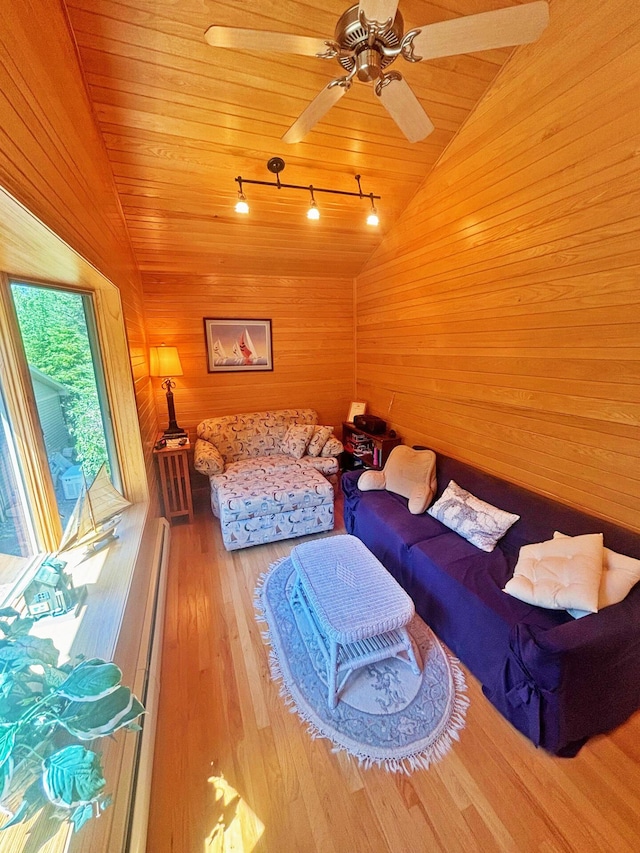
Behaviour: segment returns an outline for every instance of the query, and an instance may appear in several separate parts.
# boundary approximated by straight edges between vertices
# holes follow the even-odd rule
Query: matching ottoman
[[[237,472],[212,477],[212,511],[220,520],[223,542],[228,551],[260,544],[331,530],[334,526],[334,492],[332,484],[321,474],[310,466],[293,463],[286,467],[275,470],[259,470],[245,473]]]

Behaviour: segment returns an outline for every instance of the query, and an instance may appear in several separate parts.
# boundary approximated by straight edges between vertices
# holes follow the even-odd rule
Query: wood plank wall
[[[62,4],[48,0],[2,0],[3,25],[0,29],[0,185],[94,266],[119,288],[123,304],[151,497],[157,494],[151,449],[157,429],[156,414],[148,372],[141,282],[131,249],[104,144],[98,132],[83,81],[73,41]],[[24,268],[6,270],[15,275],[28,275],[30,263],[51,262],[53,279],[81,285],[66,273],[59,280],[54,276],[55,258],[28,259],[28,245]]]
[[[640,8],[623,0],[551,0],[551,25],[538,43],[518,50],[413,200],[407,211],[357,280],[357,392],[375,413],[388,418],[407,443],[426,445],[640,531],[640,255],[638,241],[640,207]]]
[[[145,308],[150,346],[164,343],[178,347],[184,374],[176,379],[175,401],[178,424],[194,435],[197,424],[204,418],[239,412],[292,407],[311,407],[318,411],[320,422],[334,425],[339,436],[341,423],[346,416],[354,388],[353,327],[353,284],[352,279],[264,277],[205,275],[176,275],[143,273]],[[271,318],[274,372],[208,374],[203,317]],[[167,423],[166,395],[155,380],[157,415],[161,426]]]

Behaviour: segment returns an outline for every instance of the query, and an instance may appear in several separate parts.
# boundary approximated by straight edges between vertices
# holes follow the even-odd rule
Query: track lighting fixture
[[[307,215],[309,220],[320,220],[320,211],[315,200],[314,193],[324,193],[370,199],[371,207],[367,217],[367,224],[376,227],[379,223],[378,214],[374,204],[374,199],[380,200],[380,196],[371,193],[367,194],[363,193],[360,183],[361,176],[356,174],[355,179],[358,185],[358,192],[353,192],[323,188],[319,188],[312,185],[307,186],[281,183],[279,175],[286,166],[283,158],[273,157],[267,163],[268,170],[276,176],[276,181],[266,181],[243,179],[240,175],[234,179],[239,184],[238,197],[235,208],[236,212],[244,214],[249,213],[249,206],[243,190],[243,184],[249,184],[274,187],[279,190],[284,189],[302,190],[309,192],[311,197]]]

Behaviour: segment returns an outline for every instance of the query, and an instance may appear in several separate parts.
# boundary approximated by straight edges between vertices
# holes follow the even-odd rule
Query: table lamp
[[[165,377],[161,387],[166,390],[169,424],[163,435],[166,439],[187,437],[186,432],[178,426],[176,420],[173,393],[172,389],[176,386],[172,376],[182,376],[183,372],[177,348],[163,345],[156,347],[150,347],[150,375]]]

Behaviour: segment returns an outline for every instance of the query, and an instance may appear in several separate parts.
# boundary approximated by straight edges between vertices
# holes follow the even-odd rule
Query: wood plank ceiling
[[[208,46],[202,34],[212,24],[332,38],[337,20],[349,5],[348,0],[325,0],[317,6],[296,0],[227,0],[65,0],[97,121],[105,142],[137,260],[142,272],[355,277],[509,57],[513,49],[494,50],[414,64],[396,62],[437,128],[424,142],[409,144],[366,85],[358,82],[303,141],[287,146],[280,138],[309,102],[333,78],[343,73],[337,62],[291,55],[236,51]],[[380,228],[365,225],[368,200],[319,194],[320,222],[307,221],[308,196],[304,192],[247,186],[251,212],[246,218],[234,213],[238,177],[272,181],[265,162],[276,154],[286,161],[282,182],[356,191],[355,174],[361,174],[363,191],[379,194]],[[512,5],[507,0],[400,0],[406,28]]]

